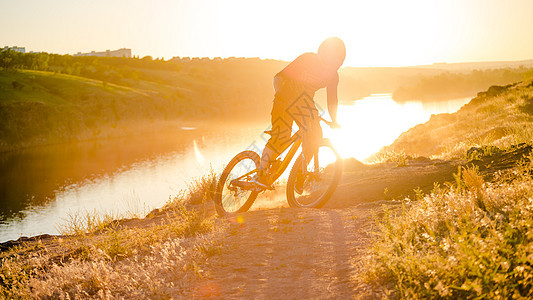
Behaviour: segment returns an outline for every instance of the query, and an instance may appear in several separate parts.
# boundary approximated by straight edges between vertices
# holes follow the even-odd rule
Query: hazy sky
[[[243,56],[291,60],[303,52],[315,51],[321,41],[328,36],[338,36],[345,40],[348,50],[346,65],[359,66],[393,66],[454,62],[533,59],[533,0],[394,0],[308,1],[271,0],[265,1],[239,0],[211,0],[125,0],[0,0],[0,46],[25,46],[27,50],[71,54],[82,51],[131,48],[134,55],[170,58],[174,56]]]

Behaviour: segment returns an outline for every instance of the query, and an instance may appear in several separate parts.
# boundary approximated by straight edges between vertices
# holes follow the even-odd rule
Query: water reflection
[[[204,174],[210,167],[218,168],[225,163],[238,151],[246,147],[263,128],[245,127],[241,126],[228,128],[191,128],[163,131],[151,135],[57,145],[29,149],[0,155],[0,175],[0,241],[17,238],[21,235],[31,235],[43,233],[56,233],[56,224],[72,213],[97,211],[118,214],[125,211],[139,212],[162,206],[168,198],[186,187],[186,182],[192,178]]]

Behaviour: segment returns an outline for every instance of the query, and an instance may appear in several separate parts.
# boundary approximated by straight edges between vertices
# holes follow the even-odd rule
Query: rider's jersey
[[[276,76],[291,80],[303,85],[306,91],[313,96],[316,91],[327,86],[327,89],[337,89],[339,78],[337,71],[335,70],[328,69],[316,53],[304,53],[298,57],[281,71]]]

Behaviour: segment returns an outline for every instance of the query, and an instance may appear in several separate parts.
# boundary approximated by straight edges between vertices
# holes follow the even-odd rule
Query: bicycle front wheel
[[[310,158],[304,159],[303,153],[300,155],[293,166],[289,176],[286,191],[288,203],[292,207],[298,207],[319,208],[326,204],[333,194],[340,180],[342,173],[343,163],[341,157],[333,147],[329,139],[324,139],[319,143],[318,148]]]
[[[222,173],[218,183],[214,201],[217,213],[221,216],[231,216],[248,210],[255,200],[259,192],[255,191],[252,184],[250,184],[250,180],[257,170],[260,162],[260,158],[258,154],[252,151],[243,151],[235,156],[228,164]]]

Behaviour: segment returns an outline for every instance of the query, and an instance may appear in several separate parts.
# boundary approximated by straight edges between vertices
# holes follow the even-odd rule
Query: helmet
[[[346,50],[344,42],[340,38],[336,37],[330,37],[323,41],[320,46],[317,53],[328,66],[334,67],[338,69],[343,63],[345,59],[346,54]]]

